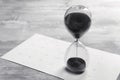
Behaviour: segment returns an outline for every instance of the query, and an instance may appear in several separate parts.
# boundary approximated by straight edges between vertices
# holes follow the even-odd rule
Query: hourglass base
[[[78,57],[71,57],[73,58],[69,58],[67,62],[67,69],[66,67],[67,71],[72,72],[78,74],[80,74],[84,72],[85,71],[86,63],[84,60]]]

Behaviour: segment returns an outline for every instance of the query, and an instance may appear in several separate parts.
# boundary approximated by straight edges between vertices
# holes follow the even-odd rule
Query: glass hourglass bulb
[[[84,72],[87,65],[88,65],[88,61],[89,57],[88,53],[84,45],[83,44],[79,42],[79,38],[89,29],[91,22],[91,14],[89,10],[84,6],[80,5],[75,5],[77,6],[73,6],[71,7],[66,11],[64,21],[66,26],[68,30],[73,36],[75,39],[75,40],[68,48],[66,52],[65,58],[65,62],[67,66],[67,69],[72,72],[76,73],[80,73]]]
[[[67,69],[71,71],[72,72],[76,73],[80,73],[84,72],[85,69],[88,63],[89,56],[86,49],[84,45],[77,40],[73,42],[68,48],[66,52],[65,58],[65,62],[67,66]]]

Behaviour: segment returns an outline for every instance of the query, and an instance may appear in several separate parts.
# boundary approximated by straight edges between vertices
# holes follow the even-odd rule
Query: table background
[[[45,35],[55,38],[67,41],[71,41],[70,42],[74,40],[73,38],[66,29],[64,25],[64,14],[67,8],[71,6],[71,5],[80,4],[87,6],[91,11],[92,13],[92,24],[90,29],[80,40],[87,46],[103,50],[114,53],[119,55],[120,53],[120,22],[120,8],[120,1],[118,0],[0,0],[0,56],[1,56],[22,42],[35,33],[39,33]],[[60,79],[31,69],[23,66],[0,59],[0,80],[58,80]]]

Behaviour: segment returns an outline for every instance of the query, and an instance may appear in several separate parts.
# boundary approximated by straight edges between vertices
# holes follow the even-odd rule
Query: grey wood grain
[[[120,73],[117,78],[117,80],[120,80]]]

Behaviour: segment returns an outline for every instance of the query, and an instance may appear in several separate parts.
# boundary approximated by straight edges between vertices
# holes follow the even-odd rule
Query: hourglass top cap
[[[69,8],[67,10],[65,14],[65,16],[71,13],[78,13],[78,12],[86,14],[90,19],[92,16],[91,12],[90,11],[86,6],[80,5],[74,5]]]

